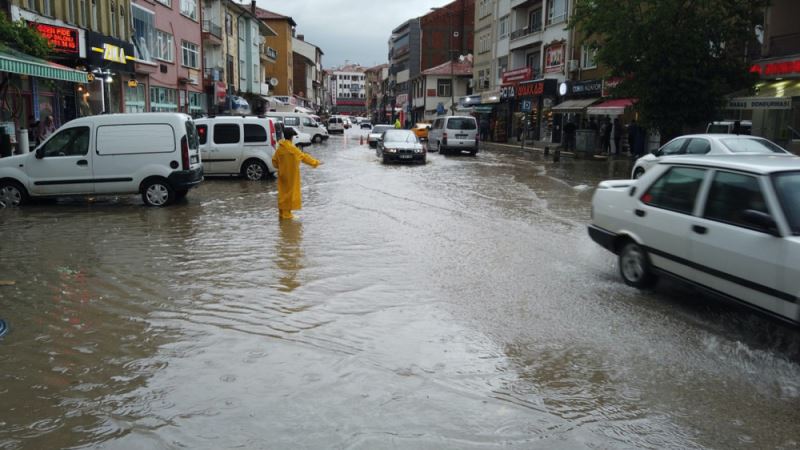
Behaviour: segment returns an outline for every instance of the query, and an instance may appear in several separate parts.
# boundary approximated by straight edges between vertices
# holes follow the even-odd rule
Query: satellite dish
[[[274,87],[278,85],[279,81],[277,78],[273,77],[269,80],[269,84]]]

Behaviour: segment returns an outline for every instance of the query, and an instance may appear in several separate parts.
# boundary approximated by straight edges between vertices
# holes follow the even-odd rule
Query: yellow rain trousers
[[[290,141],[283,139],[279,141],[277,149],[272,159],[273,166],[278,172],[278,206],[280,213],[280,218],[284,219],[288,219],[292,218],[291,210],[296,210],[301,209],[302,205],[301,196],[301,187],[300,164],[301,161],[316,168],[320,162],[302,151],[298,148]]]

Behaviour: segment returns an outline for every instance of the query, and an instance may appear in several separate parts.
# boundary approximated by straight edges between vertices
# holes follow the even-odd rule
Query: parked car
[[[474,156],[478,153],[479,138],[477,122],[475,118],[471,116],[447,116],[435,120],[428,132],[428,138],[427,147],[428,151],[438,151],[444,154],[458,154],[465,150]]]
[[[373,127],[372,123],[368,121],[364,121],[360,123],[360,128],[363,129],[372,129]]]
[[[353,124],[352,120],[348,117],[343,117],[343,120],[344,128],[347,129],[351,128]]]
[[[333,133],[336,132],[340,133],[344,133],[345,127],[345,123],[344,119],[340,116],[333,116],[328,119],[327,126],[329,133]]]
[[[429,131],[431,127],[431,123],[417,123],[412,129],[416,136],[422,141],[427,140],[428,138]]]
[[[217,117],[197,119],[195,123],[199,138],[201,155],[207,175],[237,175],[253,181],[269,178],[276,171],[272,164],[272,157],[276,149],[277,136],[275,119],[252,116],[217,116]]]
[[[631,173],[632,178],[638,178],[648,170],[657,164],[662,158],[681,155],[750,154],[785,154],[789,153],[778,145],[764,138],[746,135],[714,134],[696,134],[678,137],[668,142],[653,153],[640,157],[635,163]]]
[[[658,275],[666,274],[707,289],[794,323],[800,323],[800,169],[800,157],[782,154],[750,155],[678,156],[664,160],[636,180],[614,180],[600,182],[592,201],[592,222],[588,229],[592,240],[618,255],[620,274],[626,284],[640,288],[652,287]]]
[[[370,147],[377,147],[377,143],[383,132],[390,129],[394,129],[393,125],[375,125],[372,129],[368,135],[367,142]]]
[[[9,207],[23,204],[32,197],[49,197],[139,193],[147,206],[165,206],[184,196],[203,180],[203,165],[201,161],[195,124],[189,115],[177,113],[138,113],[87,116],[67,122],[32,152],[0,159],[0,201]]]
[[[424,164],[426,161],[426,154],[425,150],[414,133],[410,130],[396,129],[391,128],[385,131],[378,140],[376,154],[384,163],[393,162],[416,162]]]
[[[271,117],[288,126],[292,126],[298,131],[309,134],[313,143],[321,143],[329,138],[328,130],[314,119],[310,114],[294,112],[282,112],[272,111],[266,113],[267,117]]]
[[[737,120],[725,120],[719,121],[710,122],[707,126],[706,133],[716,133],[731,134],[742,134],[751,135],[752,123],[750,120],[743,120],[739,121],[739,126],[737,131],[736,124]]]

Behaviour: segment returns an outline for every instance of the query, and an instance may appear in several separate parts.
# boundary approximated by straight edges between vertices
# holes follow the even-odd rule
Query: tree
[[[29,55],[42,58],[47,58],[51,50],[51,46],[49,42],[35,30],[31,28],[22,20],[15,22],[11,21],[0,11],[0,45],[5,44]]]
[[[663,139],[674,137],[689,127],[695,127],[711,120],[722,105],[724,95],[753,86],[754,76],[748,72],[747,47],[756,44],[756,25],[762,24],[763,10],[770,0],[576,0],[575,13],[570,26],[584,32],[589,46],[597,48],[597,60],[609,68],[612,74],[624,79],[614,91],[614,95],[639,99],[635,105],[643,123],[659,130]]]

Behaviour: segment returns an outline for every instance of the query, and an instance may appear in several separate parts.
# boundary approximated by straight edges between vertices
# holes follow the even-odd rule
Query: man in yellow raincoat
[[[399,119],[399,118],[397,118],[394,124],[394,128],[397,129],[403,128],[402,127],[401,123]]]
[[[277,149],[272,159],[273,166],[278,171],[278,204],[280,219],[293,219],[291,211],[302,209],[301,194],[300,161],[315,168],[321,163],[295,146],[291,139],[297,135],[293,128],[286,128],[284,132],[284,138],[279,141]]]

